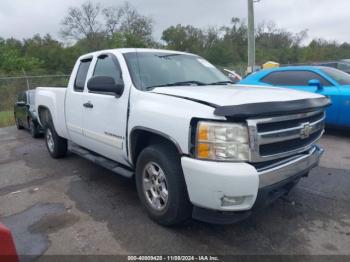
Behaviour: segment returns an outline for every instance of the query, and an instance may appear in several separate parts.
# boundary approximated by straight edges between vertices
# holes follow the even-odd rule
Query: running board
[[[69,150],[73,153],[78,155],[86,159],[107,169],[117,174],[121,175],[125,177],[130,178],[134,175],[134,171],[112,160],[106,158],[98,154],[79,146],[76,144],[70,142],[69,145]]]

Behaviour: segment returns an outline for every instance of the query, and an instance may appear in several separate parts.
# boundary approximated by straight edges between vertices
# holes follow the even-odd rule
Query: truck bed
[[[68,138],[68,135],[65,123],[66,123],[65,114],[65,98],[67,87],[39,87],[36,89],[35,106],[38,113],[40,112],[40,108],[46,108],[50,110],[51,116],[54,123],[55,129],[59,136],[66,138]]]

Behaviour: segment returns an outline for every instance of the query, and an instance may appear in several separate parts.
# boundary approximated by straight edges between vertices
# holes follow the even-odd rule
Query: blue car
[[[240,81],[240,84],[251,85],[272,86],[289,88],[303,91],[307,91],[322,94],[331,98],[332,102],[332,106],[327,109],[326,120],[326,124],[329,126],[342,127],[350,127],[350,75],[344,72],[334,68],[319,66],[288,66],[290,67],[285,67],[262,70],[252,74]]]

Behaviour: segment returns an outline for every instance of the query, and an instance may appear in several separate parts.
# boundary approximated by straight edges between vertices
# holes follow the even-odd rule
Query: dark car
[[[327,62],[320,63],[314,64],[317,65],[321,66],[332,67],[338,69],[349,74],[350,74],[350,59],[343,59],[343,60]]]
[[[14,114],[16,125],[18,129],[26,129],[30,130],[30,132],[33,138],[38,138],[42,133],[42,129],[37,120],[37,116],[35,110],[35,90],[28,90],[18,94],[16,100],[14,107]]]
[[[289,64],[282,65],[282,67],[295,66],[321,66],[335,68],[344,72],[350,74],[350,59],[340,59],[342,60],[330,61],[319,62],[307,63]]]

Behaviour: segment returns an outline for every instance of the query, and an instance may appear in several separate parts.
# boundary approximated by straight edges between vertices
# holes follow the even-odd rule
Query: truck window
[[[19,92],[17,99],[18,102],[23,102],[27,103],[26,91],[25,93],[25,91],[20,93]]]
[[[74,91],[81,92],[85,89],[84,88],[89,67],[91,63],[91,59],[84,59],[86,60],[81,60],[75,81],[74,87]]]
[[[309,81],[314,79],[318,79],[323,86],[332,86],[332,84],[327,80],[321,76],[313,72],[309,71],[304,71],[298,70],[300,71],[279,71],[273,72],[264,77],[261,81],[269,84],[281,86],[308,86]]]
[[[116,83],[120,83],[122,80],[122,73],[118,63],[117,59],[113,58],[112,55],[102,55],[98,57],[94,71],[93,76],[108,76],[114,78]]]

